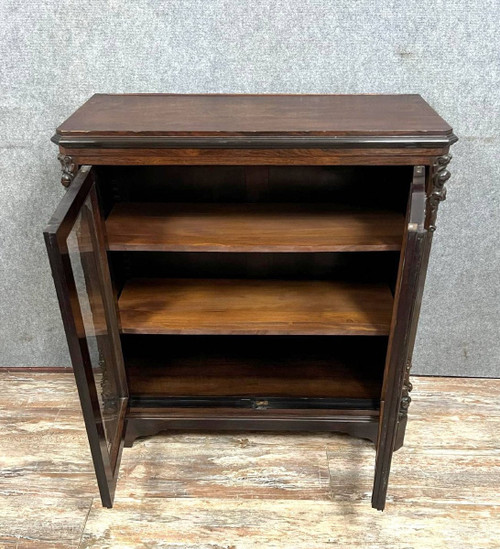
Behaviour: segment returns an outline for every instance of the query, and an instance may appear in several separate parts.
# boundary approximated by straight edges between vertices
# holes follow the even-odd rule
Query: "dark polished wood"
[[[267,95],[198,95],[135,94],[129,95],[95,95],[58,128],[53,140],[59,147],[63,183],[69,189],[45,234],[103,504],[111,507],[122,445],[165,430],[193,429],[330,430],[367,438],[377,443],[372,507],[384,509],[393,452],[403,445],[410,400],[410,367],[421,299],[438,206],[445,199],[450,147],[457,139],[449,125],[418,95]]]
[[[215,408],[132,408],[129,414],[125,445],[130,447],[136,438],[157,434],[163,431],[176,430],[197,430],[202,429],[213,430],[306,431],[330,431],[346,433],[360,438],[364,438],[376,442],[379,419],[378,411],[362,410],[327,410],[267,409],[263,410]]]
[[[399,166],[430,165],[435,157],[443,154],[449,149],[449,144],[426,150],[417,147],[403,148],[385,148],[366,149],[361,145],[354,143],[350,149],[340,150],[333,147],[323,148],[272,148],[267,149],[249,148],[218,149],[150,148],[73,148],[61,146],[60,150],[71,156],[78,164],[135,166],[140,165],[176,165],[195,166],[216,165],[237,166],[241,165],[298,166],[357,166],[362,165],[385,166],[390,165]]]
[[[133,279],[125,287],[119,300],[122,333],[134,334],[165,334],[302,335],[388,335],[390,326],[392,306],[392,296],[388,285],[329,281],[251,280],[235,279],[163,279]]]
[[[57,129],[52,141],[59,145],[61,152],[76,163],[102,165],[116,164],[253,165],[324,165],[395,164],[406,165],[427,164],[429,157],[443,155],[457,139],[449,125],[418,95],[178,95],[156,94],[106,95],[96,94]]]
[[[379,137],[420,136],[448,136],[452,134],[452,128],[418,95],[198,95],[134,94],[116,95],[96,94],[91,98],[67,120],[57,128],[56,134],[62,136],[104,137],[200,136],[304,136],[318,137],[331,136],[368,136]]]
[[[126,425],[125,418],[128,396],[122,352],[119,340],[116,304],[111,292],[111,281],[105,253],[104,226],[97,201],[94,178],[89,165],[80,169],[73,183],[49,222],[44,234],[68,343],[96,474],[103,505],[111,508],[118,475]],[[80,249],[68,246],[69,237],[73,233]],[[112,419],[103,405],[103,401],[113,404]],[[88,293],[84,297],[79,292],[78,285],[84,283]],[[88,232],[80,228],[89,223]],[[98,381],[98,375],[101,368],[105,370]],[[88,305],[81,302],[83,298],[88,298]],[[113,427],[113,431],[109,432],[107,426]],[[106,387],[106,395],[100,392]],[[89,288],[96,284],[94,291]]]
[[[377,445],[377,453],[372,505],[379,510],[384,509],[392,455],[397,443],[398,427],[403,430],[406,425],[406,408],[401,408],[403,392],[407,371],[406,366],[411,360],[424,284],[432,234],[424,228],[426,195],[425,190],[426,173],[424,166],[415,166],[414,177],[410,193],[406,227],[396,289],[392,322],[382,394],[380,430]]]
[[[347,212],[331,204],[163,204],[119,203],[112,211],[106,222],[110,251],[245,252],[288,252],[397,251],[401,248],[404,217],[396,212],[352,210]]]

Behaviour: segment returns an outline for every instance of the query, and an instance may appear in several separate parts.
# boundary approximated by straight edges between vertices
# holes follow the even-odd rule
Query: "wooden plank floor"
[[[500,548],[500,410],[498,403],[500,380],[433,378],[415,378],[407,443],[395,456],[386,510],[383,514],[370,508],[370,493],[373,474],[374,449],[371,443],[336,434],[231,433],[211,434],[190,433],[159,436],[138,441],[131,450],[125,448],[114,510],[101,508],[72,374],[0,372],[0,547],[5,548],[218,548],[307,548],[354,547],[383,549]]]

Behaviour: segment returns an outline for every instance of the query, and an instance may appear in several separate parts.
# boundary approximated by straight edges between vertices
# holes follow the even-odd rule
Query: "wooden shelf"
[[[153,334],[313,335],[385,335],[389,333],[392,309],[392,295],[387,285],[330,281],[261,280],[236,279],[135,279],[126,284],[119,300],[122,333]]]
[[[262,397],[330,398],[380,399],[387,341],[385,337],[360,338],[355,336],[347,337],[307,337],[270,336],[265,338],[254,336],[124,336],[123,345],[130,395],[134,397]]]
[[[289,252],[302,251],[329,252],[352,251],[400,251],[403,231],[404,219],[401,214],[387,211],[358,211],[342,210],[330,204],[184,204],[118,203],[106,221],[109,249],[115,251],[155,251],[258,252]]]

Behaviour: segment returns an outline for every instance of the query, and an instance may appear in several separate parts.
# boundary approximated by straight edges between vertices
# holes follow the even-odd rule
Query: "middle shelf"
[[[393,300],[389,287],[385,284],[331,280],[304,280],[206,279],[136,278],[126,283],[119,299],[119,307],[122,332],[130,334],[283,335],[388,335],[390,328]]]

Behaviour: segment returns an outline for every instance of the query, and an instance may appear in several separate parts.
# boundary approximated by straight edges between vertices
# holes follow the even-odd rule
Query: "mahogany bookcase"
[[[448,125],[419,95],[174,95],[159,94],[97,95],[91,98],[58,128],[53,140],[59,147],[63,186],[69,188],[44,232],[103,505],[111,508],[122,451],[138,437],[176,429],[339,431],[374,441],[376,452],[372,506],[384,509],[392,455],[403,443],[411,388],[409,373],[427,264],[439,204],[444,198],[450,147],[457,139]]]

